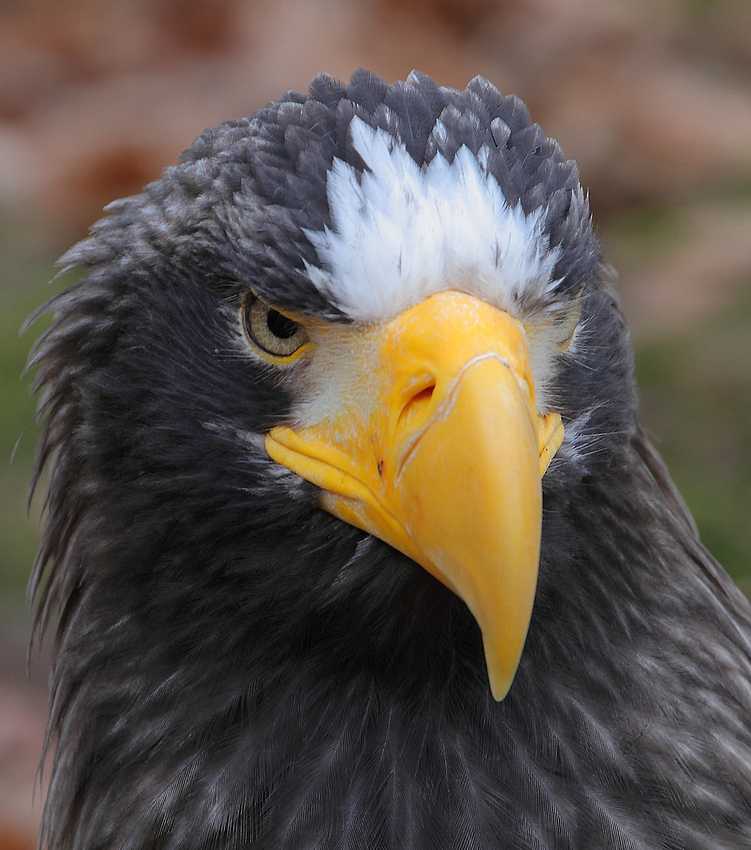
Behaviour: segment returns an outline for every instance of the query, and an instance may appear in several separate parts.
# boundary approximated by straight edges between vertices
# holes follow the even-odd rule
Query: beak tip
[[[486,635],[483,629],[483,642],[485,658],[485,664],[490,688],[493,699],[497,702],[503,701],[509,692],[517,673],[521,658],[524,641],[519,645],[516,652],[506,652],[509,648],[507,641],[502,644],[503,648],[499,654],[498,645],[494,644],[492,635]]]
[[[489,664],[486,657],[487,670],[490,688],[493,699],[497,702],[503,701],[508,694],[516,674],[516,666],[511,670],[501,670],[495,665]]]
[[[500,702],[504,700],[510,689],[511,681],[493,681],[491,678],[490,683],[491,695],[496,702]]]

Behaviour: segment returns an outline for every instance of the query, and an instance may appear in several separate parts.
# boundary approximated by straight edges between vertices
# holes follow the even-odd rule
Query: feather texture
[[[368,850],[742,850],[751,844],[751,620],[747,603],[706,551],[662,463],[638,427],[627,329],[603,274],[576,168],[538,128],[518,99],[505,97],[480,77],[459,93],[416,73],[394,87],[361,70],[345,85],[319,75],[306,96],[290,93],[249,117],[208,131],[142,195],[117,202],[88,238],[62,258],[63,267],[85,269],[84,280],[46,305],[56,316],[31,355],[45,423],[37,469],[51,468],[44,536],[32,581],[42,629],[58,609],[48,746],[56,746],[42,834],[51,850],[193,850],[213,848]],[[471,154],[520,220],[538,220],[558,298],[582,300],[576,343],[558,355],[548,396],[564,419],[567,437],[544,479],[543,543],[536,603],[521,666],[508,698],[497,704],[488,691],[480,632],[463,602],[410,560],[378,540],[318,510],[316,488],[268,459],[262,434],[293,416],[296,397],[291,383],[247,354],[238,322],[239,304],[248,287],[277,306],[324,321],[353,322],[343,302],[311,279],[310,268],[330,273],[322,235],[346,230],[332,206],[331,175],[346,166],[354,185],[367,186],[372,165],[351,129],[364,126],[373,139],[389,136],[422,175],[440,158],[450,165]],[[516,293],[524,316],[549,308],[544,289]]]

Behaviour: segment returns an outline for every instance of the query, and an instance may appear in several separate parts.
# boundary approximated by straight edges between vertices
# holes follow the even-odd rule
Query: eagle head
[[[664,753],[665,723],[681,735],[691,722],[680,706],[694,704],[682,662],[687,611],[741,671],[722,681],[748,681],[748,661],[737,645],[745,610],[700,548],[679,497],[638,428],[628,333],[605,274],[575,164],[530,119],[525,106],[479,77],[459,92],[416,72],[394,86],[359,70],[346,85],[320,74],[305,95],[291,92],[250,116],[207,131],[141,195],[118,201],[61,263],[83,278],[44,306],[56,314],[32,355],[45,423],[37,468],[50,467],[45,532],[32,581],[42,624],[58,609],[50,735],[57,743],[44,827],[51,848],[334,847],[688,847],[663,841],[676,808],[705,836],[685,793],[687,776],[716,776],[704,745],[693,763],[688,744],[673,777]],[[667,708],[652,688],[656,668],[674,695]],[[639,802],[642,787],[670,787],[648,807]],[[694,734],[709,735],[712,722],[703,715]]]

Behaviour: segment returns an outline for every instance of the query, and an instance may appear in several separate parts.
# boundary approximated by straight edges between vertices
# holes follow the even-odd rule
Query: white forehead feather
[[[438,153],[428,165],[418,166],[404,146],[385,130],[374,129],[357,117],[350,123],[353,145],[369,168],[360,178],[353,166],[337,158],[328,175],[327,192],[332,225],[321,231],[305,231],[318,253],[323,269],[306,263],[307,273],[317,289],[355,321],[384,321],[438,291],[455,288],[512,311],[514,302],[522,293],[543,294],[556,286],[551,275],[560,250],[550,250],[542,230],[543,207],[526,215],[519,204],[510,208],[495,178],[486,171],[488,149],[482,148],[477,158],[465,147],[460,148],[451,164]]]

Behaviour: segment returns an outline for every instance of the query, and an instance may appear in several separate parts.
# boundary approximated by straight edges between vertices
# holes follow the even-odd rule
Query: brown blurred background
[[[30,625],[23,592],[37,540],[38,506],[27,518],[24,499],[36,434],[26,380],[18,379],[29,347],[44,320],[19,340],[18,328],[31,310],[65,282],[49,284],[56,255],[84,234],[108,201],[137,191],[169,165],[203,128],[249,113],[289,89],[304,90],[318,70],[346,78],[361,64],[395,82],[417,67],[447,85],[463,88],[475,74],[484,74],[504,92],[520,94],[541,126],[578,162],[607,258],[619,270],[621,299],[634,334],[645,421],[697,517],[704,540],[747,592],[751,581],[751,1],[742,0],[4,0],[0,6],[0,494],[0,850],[33,848],[40,807],[39,789],[32,809],[31,798],[46,709],[45,654],[34,653],[30,681],[24,672]]]

